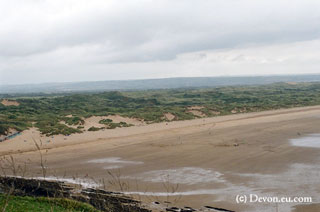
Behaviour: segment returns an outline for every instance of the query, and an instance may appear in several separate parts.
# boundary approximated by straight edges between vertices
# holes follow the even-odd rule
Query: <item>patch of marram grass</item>
[[[125,122],[121,122],[117,123],[113,122],[113,120],[109,119],[102,119],[104,120],[100,120],[99,123],[102,124],[106,125],[106,129],[112,129],[126,127],[134,126],[133,124],[129,124]]]
[[[79,202],[73,200],[60,198],[33,197],[25,196],[8,196],[0,193],[0,211],[13,212],[22,212],[26,211],[39,212],[67,212],[65,211],[72,212],[99,212],[94,207],[88,204]]]

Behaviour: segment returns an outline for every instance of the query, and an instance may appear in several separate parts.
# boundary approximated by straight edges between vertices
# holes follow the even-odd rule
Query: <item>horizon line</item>
[[[127,79],[120,79],[108,80],[104,80],[74,81],[64,81],[60,82],[56,81],[48,82],[30,83],[12,84],[0,84],[0,87],[5,86],[17,86],[34,85],[55,84],[67,84],[76,83],[105,82],[134,81],[155,80],[175,79],[190,78],[231,78],[235,77],[239,78],[258,77],[274,77],[295,76],[305,76],[320,75],[320,73],[307,73],[301,74],[297,73],[299,74],[273,74],[253,75],[230,75],[210,76],[203,76],[173,77],[167,77],[151,78],[147,78]]]

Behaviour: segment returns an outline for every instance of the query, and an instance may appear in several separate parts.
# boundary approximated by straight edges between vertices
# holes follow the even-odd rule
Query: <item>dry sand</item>
[[[165,113],[164,115],[164,119],[170,121],[174,120],[175,118],[175,116],[171,113]]]
[[[206,117],[206,115],[200,110],[204,108],[205,107],[200,106],[193,106],[191,107],[186,108],[188,109],[187,112],[191,113],[196,116],[199,117]]]
[[[87,130],[91,127],[95,127],[99,128],[104,127],[106,126],[103,124],[101,124],[98,122],[104,119],[109,119],[113,121],[115,123],[125,122],[125,123],[134,125],[135,126],[141,126],[145,125],[144,121],[133,118],[124,117],[117,115],[111,115],[107,116],[93,116],[89,118],[85,119],[84,128],[86,130]]]
[[[1,105],[2,104],[5,106],[18,106],[21,104],[19,102],[11,100],[4,99],[1,101]]]
[[[320,169],[320,148],[297,146],[292,145],[291,139],[302,138],[311,134],[320,133],[320,106],[244,114],[240,114],[221,117],[197,119],[188,121],[177,121],[166,123],[161,123],[79,134],[68,136],[41,137],[38,131],[32,129],[24,132],[19,136],[6,142],[0,143],[0,155],[12,154],[18,163],[28,161],[28,176],[42,176],[39,161],[39,153],[35,149],[32,139],[42,140],[42,148],[49,150],[43,153],[48,168],[46,176],[58,176],[62,178],[80,178],[92,181],[91,177],[95,179],[110,178],[107,171],[117,174],[130,186],[124,188],[128,195],[147,194],[141,197],[144,202],[151,202],[157,200],[161,202],[168,200],[175,205],[182,206],[186,205],[197,208],[207,205],[238,211],[277,211],[296,211],[318,211],[320,191],[319,177]],[[311,196],[314,203],[310,205],[295,203],[268,204],[258,203],[237,204],[235,198],[239,194],[256,194],[262,196]],[[178,189],[172,194],[171,190],[179,183]]]

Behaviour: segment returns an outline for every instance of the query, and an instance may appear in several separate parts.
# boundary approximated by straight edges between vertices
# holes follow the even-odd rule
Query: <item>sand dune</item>
[[[178,205],[186,205],[199,208],[205,205],[212,205],[238,211],[276,211],[275,204],[237,204],[234,197],[238,194],[255,194],[263,196],[312,196],[314,204],[308,206],[297,203],[277,205],[279,211],[317,211],[317,203],[319,203],[320,189],[319,185],[320,161],[319,147],[305,146],[293,139],[307,138],[320,132],[320,106],[262,112],[258,113],[242,114],[221,117],[197,119],[188,121],[176,121],[94,132],[89,132],[68,136],[43,137],[34,129],[24,132],[19,136],[7,142],[0,143],[0,155],[12,153],[17,163],[28,161],[28,175],[41,177],[41,169],[39,165],[39,153],[35,149],[31,139],[42,140],[42,148],[49,150],[43,152],[47,167],[48,176],[56,176],[69,179],[76,175],[76,179],[91,177],[97,180],[109,177],[106,169],[114,173],[118,173],[122,180],[131,186],[126,187],[126,193],[134,195],[140,194],[145,203],[156,199],[163,202],[168,199]],[[178,184],[178,189],[173,193],[163,187],[167,183],[172,186]],[[310,142],[314,145],[313,138]],[[178,196],[179,201],[175,202]]]

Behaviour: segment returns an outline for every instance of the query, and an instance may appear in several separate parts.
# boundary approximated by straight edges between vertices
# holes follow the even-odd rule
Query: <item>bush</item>
[[[103,128],[91,127],[87,130],[90,131],[98,131],[102,129]]]
[[[113,120],[109,119],[102,119],[104,120],[100,120],[99,123],[102,124],[109,124],[113,122]]]

